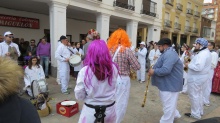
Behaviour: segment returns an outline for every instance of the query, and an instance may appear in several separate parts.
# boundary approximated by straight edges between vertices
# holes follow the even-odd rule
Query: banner
[[[41,28],[39,26],[39,19],[31,18],[21,17],[17,16],[13,16],[0,14],[0,26],[7,26],[12,27],[27,28],[33,29],[37,29]]]

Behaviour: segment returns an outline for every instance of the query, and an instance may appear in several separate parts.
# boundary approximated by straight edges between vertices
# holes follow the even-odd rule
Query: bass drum
[[[42,79],[37,81],[35,80],[33,81],[31,85],[31,89],[33,94],[34,99],[35,98],[41,93],[48,93],[48,84],[47,84],[45,79]]]
[[[81,57],[78,55],[73,55],[69,58],[69,62],[72,67],[78,66],[81,62]]]

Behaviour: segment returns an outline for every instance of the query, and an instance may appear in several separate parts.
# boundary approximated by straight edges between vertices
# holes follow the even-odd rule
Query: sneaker
[[[73,88],[69,87],[67,89],[68,91],[72,89]]]
[[[46,76],[46,78],[49,78],[49,76]]]
[[[201,119],[201,116],[200,118],[195,116],[190,113],[185,113],[185,116],[191,117],[195,119]]]
[[[209,107],[211,105],[209,104],[203,104],[207,107]]]
[[[139,81],[140,83],[144,83],[146,81]]]
[[[64,92],[61,92],[66,95],[70,94],[70,92],[68,91]]]

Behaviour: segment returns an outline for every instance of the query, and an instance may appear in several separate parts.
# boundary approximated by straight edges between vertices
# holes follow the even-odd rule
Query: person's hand
[[[76,52],[76,55],[80,55],[80,53],[78,52]]]
[[[159,57],[155,56],[154,56],[153,60],[157,59]]]
[[[28,56],[32,56],[32,53],[31,52],[27,53],[30,55]]]
[[[137,48],[136,47],[135,52],[138,52],[139,49]]]
[[[9,56],[10,56],[10,52],[8,52],[4,55]]]
[[[151,76],[154,74],[154,69],[150,68],[148,72],[148,75]]]
[[[189,62],[185,62],[184,64],[187,69],[188,67]]]
[[[66,57],[65,62],[69,62],[69,58],[67,58]]]

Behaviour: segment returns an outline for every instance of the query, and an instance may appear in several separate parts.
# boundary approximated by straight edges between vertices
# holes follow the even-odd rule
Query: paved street
[[[143,109],[141,106],[143,100],[145,88],[146,83],[141,84],[137,82],[132,80],[131,83],[131,89],[129,102],[126,115],[124,119],[123,123],[158,123],[160,118],[162,115],[162,107],[159,98],[158,94],[158,90],[157,88],[150,85],[147,99],[145,107]],[[69,118],[60,115],[56,113],[56,107],[55,109],[56,103],[57,103],[64,100],[75,100],[74,94],[72,90],[71,95],[64,95],[60,93],[60,86],[56,84],[55,78],[50,77],[47,81],[49,83],[50,95],[49,95],[52,99],[50,102],[53,108],[53,112],[49,116],[41,118],[42,123],[77,123],[80,113],[80,112],[73,116]],[[192,119],[184,116],[183,114],[187,112],[190,112],[190,105],[189,101],[188,96],[184,94],[180,94],[178,102],[178,108],[182,116],[180,119],[176,119],[174,123],[187,123],[196,121]],[[211,106],[209,107],[205,107],[204,114],[203,118],[208,118],[218,116],[219,118],[220,114],[220,95],[216,95],[212,94],[211,97]],[[75,82],[71,76],[70,88],[74,89],[75,85]],[[81,110],[83,102],[79,102],[79,106],[80,110]],[[25,95],[22,96],[26,97]]]

